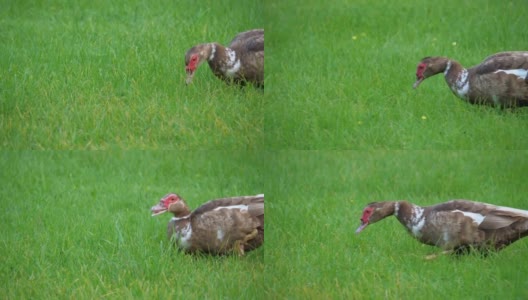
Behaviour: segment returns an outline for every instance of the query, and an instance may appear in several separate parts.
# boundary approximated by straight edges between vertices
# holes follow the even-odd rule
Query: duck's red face
[[[416,89],[419,85],[426,77],[424,74],[427,68],[427,64],[423,62],[422,62],[418,64],[416,72],[416,78],[417,80],[412,87]]]
[[[186,64],[186,70],[187,74],[192,73],[196,70],[199,59],[199,56],[196,54],[192,54],[194,55],[191,55],[189,60]]]
[[[416,72],[416,75],[417,79],[424,79],[424,73],[427,67],[427,65],[426,64],[422,62],[423,63],[418,64]]]
[[[169,207],[173,204],[181,200],[181,199],[178,195],[174,194],[168,194],[161,199],[159,203],[151,208],[152,216],[160,215],[161,214],[169,210]]]
[[[360,232],[369,225],[369,220],[376,208],[369,206],[364,209],[361,219],[360,217],[361,224],[356,231],[356,233],[358,233]]]
[[[192,81],[192,79],[197,68],[200,62],[200,58],[198,54],[191,54],[186,56],[186,68],[185,68],[187,75],[186,84],[190,84]]]

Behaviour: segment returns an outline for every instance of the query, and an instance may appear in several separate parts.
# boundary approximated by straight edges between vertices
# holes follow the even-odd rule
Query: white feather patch
[[[416,224],[413,224],[412,229],[412,231],[413,235],[417,237],[421,237],[421,231],[425,223],[425,218],[421,218]]]
[[[493,73],[505,72],[503,73],[514,75],[518,77],[520,77],[518,78],[524,80],[527,78],[528,70],[524,69],[516,69],[504,70],[500,69],[496,71]]]
[[[479,225],[481,224],[485,217],[485,216],[482,215],[477,213],[468,212],[457,210],[452,211],[455,212],[459,212],[463,214],[464,216],[469,217],[473,220],[473,222],[477,223]]]
[[[227,65],[229,66],[233,66],[237,60],[236,53],[235,51],[229,48],[226,48],[226,52],[228,59]]]
[[[237,60],[233,66],[231,68],[227,69],[226,74],[231,77],[233,77],[240,69],[241,65],[240,60]]]
[[[467,69],[463,69],[456,81],[456,89],[457,93],[460,97],[465,98],[469,90],[469,86],[468,73]]]
[[[449,240],[449,235],[448,231],[444,231],[443,234],[443,238],[444,242],[448,242]]]
[[[214,43],[210,44],[212,45],[212,48],[211,53],[208,59],[209,61],[213,60],[215,55],[216,49],[216,47]]]
[[[217,239],[220,241],[222,241],[224,236],[224,232],[220,229],[218,229],[217,232]]]
[[[420,207],[414,207],[413,210],[412,222],[411,226],[411,230],[414,236],[419,237],[421,237],[421,231],[423,227],[425,224],[425,216],[423,215],[424,209]]]
[[[465,99],[467,94],[469,90],[469,74],[467,69],[463,68],[459,75],[458,76],[453,86],[450,85],[451,90],[456,93],[459,97]],[[447,77],[449,72],[452,65],[452,61],[448,61],[447,64],[446,68],[444,71],[444,76],[446,77],[446,81],[447,81]]]
[[[189,215],[181,217],[172,217],[171,220],[173,221],[177,221],[187,219],[190,217],[190,213]]]
[[[444,75],[446,76],[449,71],[451,67],[451,62],[450,59],[447,63],[446,68],[444,71]]]
[[[264,194],[258,194],[256,195],[254,196],[256,197],[264,197]]]
[[[226,63],[225,75],[229,77],[233,77],[240,69],[241,65],[240,60],[238,59],[235,51],[229,48],[226,48],[226,53],[228,60]]]
[[[230,206],[223,206],[217,207],[213,210],[227,209],[239,209],[241,211],[248,211],[248,206],[246,205],[234,205]]]
[[[179,238],[179,245],[183,248],[188,249],[190,246],[190,239],[192,235],[192,229],[190,223],[188,225],[181,230]]]

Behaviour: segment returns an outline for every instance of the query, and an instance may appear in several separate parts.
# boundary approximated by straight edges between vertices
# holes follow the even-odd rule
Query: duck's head
[[[160,199],[159,203],[151,208],[152,216],[156,216],[168,211],[172,212],[176,216],[177,216],[183,213],[188,214],[189,210],[187,205],[183,199],[177,194],[168,194]]]
[[[190,84],[197,69],[202,63],[210,58],[211,54],[211,44],[202,44],[193,47],[186,52],[185,59],[185,69],[187,76],[186,80],[186,84]]]

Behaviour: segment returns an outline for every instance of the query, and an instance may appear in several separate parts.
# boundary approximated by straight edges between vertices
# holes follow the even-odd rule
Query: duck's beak
[[[192,83],[192,80],[195,72],[193,71],[195,70],[191,70],[188,68],[186,68],[187,77],[186,78],[186,84],[188,85]]]
[[[150,216],[156,216],[164,213],[168,210],[167,209],[161,201],[160,203],[156,205],[151,208],[152,215]]]
[[[425,78],[419,78],[413,85],[413,89],[416,89],[421,83],[424,79]]]
[[[369,223],[367,222],[365,222],[361,221],[361,225],[359,226],[355,232],[356,234],[360,233],[363,229],[367,227]]]

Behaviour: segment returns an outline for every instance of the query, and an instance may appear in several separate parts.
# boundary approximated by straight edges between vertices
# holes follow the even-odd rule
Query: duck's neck
[[[469,74],[468,70],[464,68],[461,64],[456,61],[447,59],[445,63],[446,65],[444,72],[445,79],[450,88],[457,96],[461,98],[466,99],[469,88]]]
[[[171,223],[173,223],[177,232],[179,232],[183,230],[190,225],[191,217],[190,219],[191,214],[190,213],[186,215],[180,214],[174,214],[174,216],[171,220]]]
[[[206,49],[207,47],[207,53],[206,51],[207,56],[206,58],[208,62],[210,62],[214,61],[217,56],[218,56],[217,51],[218,48],[222,46],[217,43],[208,43]]]
[[[191,215],[191,212],[187,205],[187,204],[182,202],[169,207],[169,211],[174,215],[173,219],[178,220],[182,220],[189,219]],[[179,200],[182,201],[184,200]]]
[[[192,234],[192,230],[191,225],[190,218],[183,218],[185,219],[173,217],[169,223],[169,227],[168,231],[169,239],[173,239],[179,246],[183,248],[187,248],[190,246],[188,242]]]
[[[209,48],[211,49],[208,58],[208,62],[211,68],[215,73],[219,73],[225,76],[232,77],[240,68],[240,59],[235,51],[235,50],[217,43],[211,43]]]
[[[176,220],[186,220],[190,218],[191,214],[189,213],[187,214],[174,214],[174,215],[173,219]]]
[[[411,203],[407,201],[399,201],[395,203],[395,210],[394,214],[401,224],[406,227],[409,232],[415,236],[420,236],[420,232],[425,223],[425,219],[424,208]]]

